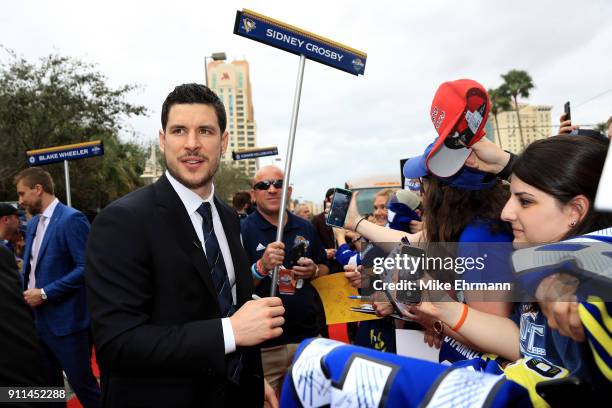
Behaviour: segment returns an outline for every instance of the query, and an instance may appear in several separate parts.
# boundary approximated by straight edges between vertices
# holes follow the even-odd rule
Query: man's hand
[[[301,257],[297,262],[297,264],[292,267],[294,274],[295,279],[308,279],[312,278],[316,274],[317,266],[312,259],[305,257]]]
[[[465,163],[465,165],[480,171],[493,174],[497,174],[502,171],[510,159],[510,154],[504,151],[494,143],[485,138],[483,138],[471,146],[472,151]]]
[[[409,227],[410,231],[409,232],[413,234],[419,232],[423,230],[423,222],[421,221],[412,220],[411,222],[410,220]]]
[[[346,239],[350,239],[354,242],[359,240],[361,237],[361,235],[353,231],[349,230],[344,230]]]
[[[266,272],[270,271],[276,267],[283,264],[285,254],[284,251],[284,243],[279,241],[275,241],[267,245],[267,246],[261,259],[263,268]]]
[[[345,276],[349,282],[352,287],[359,288],[361,287],[362,280],[361,271],[362,268],[354,264],[350,265],[351,264],[344,266],[344,272]]]
[[[373,308],[375,311],[377,316],[381,317],[385,317],[390,315],[394,313],[394,310],[392,305],[388,302],[374,302],[373,304]]]
[[[29,289],[24,292],[23,296],[27,304],[31,307],[37,307],[44,303],[44,302],[41,296],[41,289],[37,288],[32,288],[34,289]]]
[[[285,311],[280,298],[276,297],[268,297],[257,300],[247,301],[230,319],[235,339],[236,346],[253,346],[281,335],[283,331],[281,327],[285,322],[283,315]]]
[[[567,114],[563,113],[560,118],[560,125],[558,133],[561,134],[568,134],[575,130],[579,129],[581,127],[578,125],[572,125],[572,124],[571,120],[566,120],[566,115]]]
[[[535,294],[542,312],[547,319],[549,327],[557,330],[563,335],[572,338],[574,341],[581,342],[585,340],[584,329],[578,311],[578,305],[575,293],[579,283],[578,279],[566,274],[553,274],[543,279],[538,286]]]
[[[264,408],[277,408],[279,407],[279,403],[276,395],[274,390],[264,378]]]
[[[346,215],[344,228],[354,231],[357,224],[362,217],[359,213],[357,202],[357,198],[359,195],[359,191],[353,193],[351,201],[348,208],[347,215]]]
[[[424,333],[424,343],[428,344],[429,347],[435,347],[436,349],[440,349],[442,343],[443,337],[436,334],[432,328],[425,328]]]
[[[342,228],[340,228],[332,227],[334,237],[338,246],[340,246],[346,243],[346,231]]]

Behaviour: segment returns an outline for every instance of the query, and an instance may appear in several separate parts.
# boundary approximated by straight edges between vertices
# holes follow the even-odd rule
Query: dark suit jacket
[[[239,389],[227,381],[223,337],[218,302],[205,256],[185,208],[166,177],[162,176],[156,183],[129,194],[111,204],[95,218],[87,247],[86,282],[95,343],[102,372],[103,405],[107,407],[124,407],[261,406],[263,402],[263,380],[259,348],[242,348],[244,366]],[[238,307],[251,298],[253,287],[248,261],[240,240],[239,220],[234,210],[216,198],[216,204],[231,251],[236,277]]]
[[[44,323],[55,336],[63,336],[87,329],[90,323],[86,305],[86,292],[84,282],[85,252],[87,238],[90,227],[89,222],[83,213],[60,202],[56,207],[48,224],[40,248],[36,268],[36,287],[44,289],[48,299],[44,304],[34,309],[35,319],[37,325]],[[38,215],[31,219],[27,226],[26,239],[23,262],[23,271],[24,291],[27,287],[30,273],[30,255],[40,216]]]
[[[0,386],[42,386],[51,383],[46,379],[38,335],[34,327],[30,308],[23,299],[21,283],[14,256],[4,245],[0,244],[0,309],[1,313],[0,324]]]

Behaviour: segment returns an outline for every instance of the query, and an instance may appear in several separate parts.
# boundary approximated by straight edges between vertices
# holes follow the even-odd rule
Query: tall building
[[[525,145],[527,145],[536,140],[546,138],[552,135],[551,118],[551,112],[552,106],[542,105],[537,105],[519,104],[519,111]],[[497,118],[497,124],[499,127],[499,136],[502,148],[515,153],[520,153],[524,147],[521,139],[516,111],[512,110],[498,113]],[[494,116],[491,113],[486,127],[497,130]],[[498,133],[496,132],[487,132],[489,138],[499,144],[497,137]]]
[[[259,167],[258,159],[249,159],[236,161],[232,160],[232,151],[256,147],[257,143],[256,124],[254,117],[254,113],[248,61],[244,60],[238,60],[230,63],[223,61],[212,61],[208,63],[208,85],[222,100],[226,109],[227,119],[227,129],[230,136],[228,148],[222,159],[224,162],[231,163],[250,177],[254,176]]]
[[[143,173],[140,177],[145,184],[151,184],[157,181],[164,173],[164,169],[157,156],[158,147],[157,143],[153,142],[150,148],[150,154],[149,158],[145,161],[145,168]]]

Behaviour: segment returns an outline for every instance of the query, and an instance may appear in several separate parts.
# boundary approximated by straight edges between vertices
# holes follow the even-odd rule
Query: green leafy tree
[[[14,175],[28,166],[26,156],[27,150],[102,139],[105,149],[105,156],[70,162],[71,189],[73,206],[84,209],[96,209],[140,186],[139,176],[144,167],[145,154],[144,147],[134,142],[123,142],[119,136],[129,131],[124,121],[127,117],[147,114],[145,107],[126,102],[126,96],[135,89],[136,85],[126,85],[115,88],[109,86],[105,77],[91,64],[73,58],[52,54],[32,63],[15,55],[12,51],[4,49],[7,58],[0,60],[0,200],[16,200],[13,182]],[[52,175],[57,187],[56,195],[65,198],[65,189],[62,163],[44,166]]]
[[[497,115],[501,112],[511,110],[511,101],[510,96],[506,88],[503,85],[497,88],[490,89],[486,92],[488,92],[491,103],[491,107],[490,112],[493,114],[495,122],[497,141],[500,147],[503,148],[499,130],[498,117]]]
[[[222,162],[217,173],[216,174],[214,180],[216,194],[228,203],[231,203],[232,196],[238,191],[249,190],[251,187],[250,182],[250,178],[238,168],[229,163]]]
[[[521,137],[522,146],[523,150],[527,145],[524,138],[523,133],[518,104],[518,97],[527,98],[530,96],[530,91],[535,87],[532,79],[528,72],[523,70],[511,70],[501,76],[504,81],[503,85],[507,90],[508,94],[512,97],[516,111],[520,137]]]
[[[596,124],[595,130],[596,130],[604,134],[604,135],[607,134],[608,126],[606,122],[601,122]]]

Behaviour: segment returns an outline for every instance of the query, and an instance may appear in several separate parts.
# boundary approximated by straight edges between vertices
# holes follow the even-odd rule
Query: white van
[[[373,203],[374,197],[378,191],[387,188],[401,188],[400,174],[379,174],[346,181],[345,186],[348,189],[354,192],[359,191],[359,194],[357,203],[360,214],[371,214],[373,211]]]

